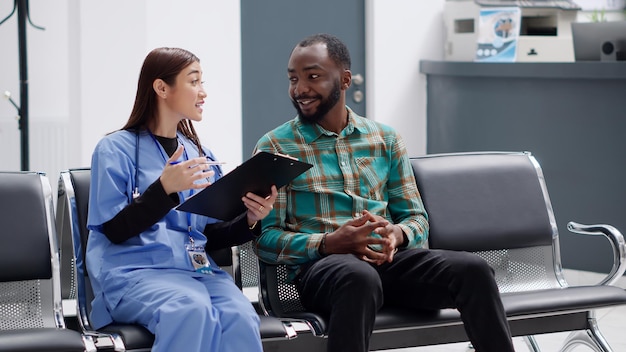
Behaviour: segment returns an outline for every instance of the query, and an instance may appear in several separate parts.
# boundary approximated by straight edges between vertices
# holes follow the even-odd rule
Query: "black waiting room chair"
[[[70,284],[64,285],[69,292],[75,291],[77,303],[77,319],[83,333],[93,337],[99,348],[111,348],[116,351],[149,352],[154,341],[154,335],[141,326],[133,324],[125,324],[113,323],[96,331],[90,322],[91,302],[94,296],[86,268],[85,259],[85,251],[88,237],[87,220],[90,180],[90,168],[79,168],[61,172],[58,188],[57,209],[58,226],[63,245],[62,263],[69,266],[63,271],[67,275],[64,280]]]
[[[13,352],[27,351],[70,352],[95,351],[96,347],[91,337],[85,336],[74,330],[66,328],[62,310],[59,255],[54,215],[52,191],[48,178],[43,173],[29,172],[0,172],[0,351]]]
[[[143,327],[138,325],[114,323],[96,331],[92,327],[89,318],[93,293],[84,260],[87,241],[89,233],[87,229],[87,218],[91,172],[89,168],[76,168],[62,171],[59,180],[59,195],[57,203],[57,218],[62,218],[61,231],[62,237],[71,239],[73,246],[71,254],[73,260],[64,260],[68,267],[67,272],[74,272],[66,279],[68,287],[75,281],[78,306],[78,319],[84,333],[94,337],[103,348],[112,348],[116,351],[126,351],[139,352],[150,351],[155,336]],[[261,335],[264,346],[271,346],[289,341],[296,336],[288,321],[284,322],[278,319],[261,315]],[[226,248],[209,253],[219,266],[227,270],[230,266],[232,272],[238,271],[237,266],[238,260],[233,261],[233,254],[230,248]],[[68,288],[68,293],[73,290]],[[235,280],[241,286],[241,283]]]
[[[571,331],[562,346],[562,352],[583,345],[600,352],[613,351],[599,330],[594,311],[598,309],[626,304],[626,291],[613,285],[624,273],[626,266],[626,253],[623,235],[611,225],[586,225],[570,222],[567,227],[571,232],[604,238],[613,251],[613,267],[604,279],[596,285],[570,286],[565,280],[561,265],[558,230],[542,171],[536,159],[530,153],[488,152],[429,155],[411,159],[414,175],[429,216],[430,230],[428,246],[433,248],[474,252],[488,262],[494,270],[507,316],[514,336],[523,336],[529,348],[537,352],[539,347],[533,336],[538,334]],[[380,350],[468,341],[458,311],[451,309],[427,311],[411,311],[396,307],[384,306],[377,316],[370,346],[371,350]],[[306,319],[314,331],[301,351],[323,351],[325,345],[326,319],[303,309],[296,286],[286,281],[287,275],[285,266],[259,262],[261,302],[265,313],[276,317]]]

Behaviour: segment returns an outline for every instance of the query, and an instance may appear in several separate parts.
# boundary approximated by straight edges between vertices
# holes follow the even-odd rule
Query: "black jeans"
[[[298,277],[297,283],[303,305],[310,310],[328,317],[328,352],[367,352],[376,314],[384,303],[408,308],[425,309],[455,308],[460,311],[466,333],[477,352],[507,352],[514,351],[509,327],[495,281],[493,271],[483,259],[471,253],[445,250],[411,249],[397,252],[392,262],[377,266],[361,260],[349,254],[327,256],[307,267]]]

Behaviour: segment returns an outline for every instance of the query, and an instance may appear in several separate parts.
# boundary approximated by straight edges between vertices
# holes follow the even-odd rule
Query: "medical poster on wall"
[[[477,48],[475,57],[475,61],[480,62],[514,62],[516,59],[518,39],[519,38],[521,19],[521,10],[517,7],[507,7],[505,8],[489,8],[481,9],[479,18]]]

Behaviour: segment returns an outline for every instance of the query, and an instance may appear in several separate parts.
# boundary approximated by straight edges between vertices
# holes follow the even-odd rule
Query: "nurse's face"
[[[176,78],[176,82],[174,86],[170,86],[167,96],[166,103],[171,111],[178,115],[179,119],[187,118],[194,121],[201,121],[204,101],[207,95],[203,87],[202,76],[202,71],[199,62],[194,62],[181,71]]]

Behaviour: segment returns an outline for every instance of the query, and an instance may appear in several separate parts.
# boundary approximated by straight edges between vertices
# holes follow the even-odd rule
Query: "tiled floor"
[[[601,331],[611,347],[616,352],[626,351],[626,306],[615,308],[598,310],[596,316],[598,319],[598,324]],[[559,350],[564,340],[569,333],[560,333],[540,335],[534,336],[542,352],[554,352]],[[565,276],[568,283],[572,286],[586,284],[593,284],[598,282],[605,276],[601,274],[569,270],[565,270]],[[468,349],[468,343],[453,344],[415,348],[402,349],[390,350],[396,352],[468,352],[474,350]],[[514,338],[515,347],[517,352],[530,351],[522,338]],[[591,349],[583,346],[579,346],[572,351],[577,352],[593,351]],[[626,288],[626,278],[624,277],[616,284],[621,287]]]

